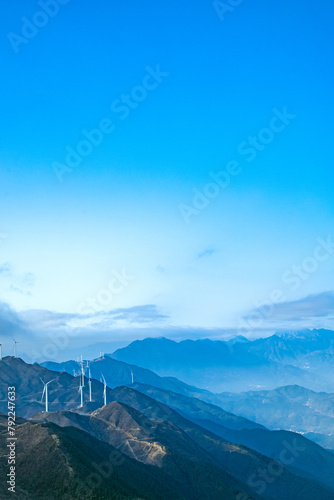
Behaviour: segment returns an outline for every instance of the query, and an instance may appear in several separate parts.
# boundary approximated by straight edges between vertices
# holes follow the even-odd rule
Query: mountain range
[[[183,467],[189,474],[183,479],[182,474],[171,476],[167,467],[163,469],[145,464],[122,453],[112,446],[75,426],[61,427],[52,423],[24,422],[17,426],[16,435],[20,446],[17,452],[16,466],[18,471],[15,497],[20,499],[67,500],[81,499],[86,500],[110,499],[119,500],[181,500],[193,498],[210,498],[207,493],[214,499],[224,498],[234,500],[241,490],[237,488],[237,481],[220,471],[209,470],[208,464],[195,464],[180,457],[178,465]],[[0,415],[0,453],[3,458],[6,452],[6,437],[5,416]],[[9,498],[14,494],[7,491],[5,481],[0,482],[0,498]],[[5,461],[1,460],[0,468],[2,478],[6,477]],[[201,480],[196,479],[196,474],[200,474]]]
[[[187,419],[214,433],[227,441],[243,445],[271,458],[279,460],[283,441],[290,449],[296,446],[304,449],[302,453],[294,459],[293,470],[299,469],[299,474],[302,470],[309,477],[314,475],[321,478],[329,485],[334,486],[334,479],[331,478],[334,465],[333,456],[324,451],[320,446],[315,445],[301,435],[286,431],[273,432],[260,425],[248,420],[243,421],[240,417],[224,411],[220,408],[202,401],[196,398],[191,398],[152,387],[135,384],[134,388],[157,401],[162,402]],[[145,407],[140,410],[145,414]]]
[[[302,434],[328,449],[334,450],[334,393],[318,393],[302,387],[294,385],[282,387],[269,391],[253,391],[241,393],[223,393],[215,396],[215,401],[219,400],[219,404],[225,409],[260,423],[271,429],[288,429]]]
[[[195,386],[191,386],[181,381],[174,377],[162,377],[150,370],[140,367],[136,365],[116,360],[109,356],[106,356],[89,361],[89,365],[92,377],[98,380],[102,380],[101,375],[105,377],[108,387],[112,388],[117,386],[130,384],[134,381],[139,383],[151,385],[160,388],[177,392],[181,394],[197,397],[211,396],[209,392]],[[52,371],[64,372],[76,376],[80,375],[81,367],[78,361],[69,360],[69,361],[59,363],[50,361],[42,363],[40,365]],[[86,377],[88,374],[87,368],[85,369]],[[86,365],[85,359],[82,364]]]
[[[79,378],[64,372],[57,372],[38,365],[30,365],[17,358],[6,357],[0,363],[1,412],[5,413],[7,385],[15,385],[17,396],[17,416],[26,419],[17,421],[18,453],[18,486],[19,498],[97,498],[160,499],[171,498],[188,500],[211,499],[288,499],[334,499],[334,455],[307,439],[290,432],[279,433],[267,430],[263,426],[193,397],[148,385],[134,383],[132,387],[122,386],[107,390],[107,406],[102,405],[103,384],[97,380],[92,381],[93,403],[87,401],[87,384],[84,390],[86,403],[80,409],[78,393]],[[45,382],[55,379],[49,386],[50,413],[42,413],[44,405],[40,400],[43,385],[40,378]],[[110,476],[110,456],[116,453],[119,460]],[[6,434],[5,420],[2,416],[2,434]],[[98,470],[94,477],[95,483],[86,481]],[[6,453],[2,444],[1,455]]]
[[[316,391],[330,392],[334,386],[334,364],[333,360],[334,346],[334,332],[327,330],[304,330],[306,331],[277,334],[270,337],[250,341],[240,336],[231,341],[215,341],[207,339],[194,341],[188,340],[177,342],[163,338],[150,338],[135,342],[110,354],[114,359],[152,370],[162,377],[175,377],[190,385],[213,392],[240,392],[259,389],[268,390],[287,385],[298,385]]]
[[[272,430],[289,430],[300,433],[327,449],[334,450],[334,406],[333,395],[325,392],[316,392],[298,385],[288,385],[268,390],[247,391],[239,393],[227,392],[215,394],[207,390],[197,388],[184,383],[174,377],[160,377],[152,371],[110,358],[106,355],[104,359],[95,360],[91,365],[92,374],[98,378],[103,370],[109,386],[114,387],[121,385],[126,385],[142,390],[145,385],[163,390],[153,396],[164,402],[167,394],[171,392],[175,394],[186,396],[212,404],[262,425]],[[299,357],[304,357],[310,343],[318,343],[320,333],[314,331],[309,342],[305,334],[301,332],[297,334],[284,334],[266,340],[271,346],[275,345],[276,349],[270,348],[271,355],[282,359],[287,350],[282,348],[281,342],[290,342],[299,346],[297,350]],[[74,360],[63,363],[43,363],[46,367],[59,371],[65,370],[69,373],[78,372],[79,365]],[[146,357],[144,346],[154,346],[161,343],[165,345],[164,339],[147,339],[147,342],[132,343],[132,349],[139,347],[143,352],[142,360]],[[230,348],[232,354],[236,344],[253,344],[243,338],[236,338]],[[327,331],[327,337],[319,341],[326,348],[328,339],[331,335]],[[190,342],[193,349],[202,347],[201,342]],[[179,346],[176,342],[167,341],[167,345],[171,345],[173,349]],[[290,363],[292,356],[291,344],[287,356]],[[211,341],[207,341],[208,349],[217,345]],[[164,391],[163,400],[159,398]],[[282,365],[283,372],[286,365]],[[326,381],[327,386],[331,385]]]
[[[51,371],[37,364],[32,365],[26,363],[19,358],[5,357],[0,363],[1,368],[0,373],[0,412],[7,413],[7,390],[8,386],[15,386],[16,390],[16,414],[24,418],[29,418],[33,415],[44,410],[46,404],[42,401],[43,387],[43,383],[53,380],[49,385],[49,393],[52,393],[52,398],[49,398],[49,407],[50,411],[66,410],[76,409],[80,403],[79,389],[80,383],[80,377],[73,377],[65,372],[61,373]],[[95,402],[93,406],[101,406],[103,403],[103,384],[96,380],[92,379],[92,396]],[[89,405],[88,395],[86,389],[84,398],[84,402]],[[112,390],[107,388],[107,395]]]

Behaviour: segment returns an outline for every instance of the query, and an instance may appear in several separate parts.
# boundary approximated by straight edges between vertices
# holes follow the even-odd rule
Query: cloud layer
[[[241,333],[239,329],[232,325],[231,328],[200,328],[171,326],[168,315],[164,313],[154,304],[139,305],[128,308],[118,308],[107,312],[99,311],[86,315],[56,312],[45,310],[30,310],[18,313],[13,310],[8,304],[0,302],[0,324],[1,336],[0,341],[5,347],[5,355],[12,355],[13,337],[20,342],[21,355],[24,351],[28,358],[32,358],[32,352],[42,352],[45,345],[57,342],[62,338],[67,340],[63,347],[57,347],[57,357],[66,358],[66,352],[77,347],[100,342],[128,343],[134,340],[151,336],[163,336],[176,340],[195,339],[199,338],[224,339],[230,338]],[[268,315],[263,317],[262,321],[242,334],[251,338],[268,336],[278,330],[290,329],[299,330],[307,328],[325,328],[334,329],[334,291],[328,291],[293,301],[276,304]],[[254,310],[245,319],[253,318],[260,310]]]

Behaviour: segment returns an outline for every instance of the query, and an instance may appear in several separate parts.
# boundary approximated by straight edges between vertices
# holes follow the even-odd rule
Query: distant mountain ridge
[[[107,355],[106,356],[89,361],[89,366],[92,378],[102,381],[101,376],[103,374],[109,387],[112,388],[123,385],[128,385],[133,382],[151,385],[160,388],[177,392],[186,395],[205,397],[206,392],[209,397],[209,392],[194,386],[188,385],[174,377],[161,377],[152,371],[135,365],[113,359],[113,358]],[[50,370],[61,372],[65,372],[71,375],[76,374],[76,377],[80,372],[80,366],[77,361],[70,360],[62,363],[50,362],[45,362],[40,365]],[[86,360],[83,361],[86,378],[88,375],[88,370],[86,367]]]
[[[324,447],[334,451],[334,393],[318,393],[302,387],[294,385],[282,387],[268,391],[253,391],[236,394],[232,393],[223,393],[215,396],[220,400],[220,405],[227,410],[255,421],[261,423],[270,429],[288,429],[302,434]]]
[[[225,411],[221,407],[205,402],[200,399],[186,396],[170,391],[165,390],[147,385],[135,383],[128,387],[146,395],[172,408],[179,413],[184,414],[188,418],[200,421],[210,421],[227,429],[233,430],[254,429],[260,429],[265,427],[255,422]]]
[[[238,392],[261,389],[273,389],[280,386],[296,384],[317,391],[329,391],[334,385],[334,332],[326,330],[307,330],[300,332],[280,333],[267,338],[250,341],[238,338],[233,341],[201,340],[186,340],[178,343],[171,340],[150,338],[134,342],[125,348],[119,349],[110,355],[115,359],[140,366],[154,371],[161,376],[173,376],[188,384],[213,392]]]

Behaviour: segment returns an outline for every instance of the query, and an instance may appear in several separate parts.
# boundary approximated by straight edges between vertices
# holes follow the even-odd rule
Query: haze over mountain
[[[222,426],[226,429],[236,430],[262,428],[263,426],[252,421],[225,411],[220,407],[208,403],[196,397],[189,397],[170,391],[138,383],[133,383],[130,387],[172,408],[190,420],[196,420],[203,422],[209,421]]]
[[[190,386],[173,377],[161,377],[152,371],[138,366],[115,360],[109,356],[104,357],[91,360],[89,362],[92,377],[99,380],[101,379],[101,374],[103,374],[109,387],[113,388],[122,385],[127,385],[135,381],[139,383],[147,384],[165,389],[174,391],[182,394],[194,396],[204,396],[207,391],[199,389],[194,386]],[[80,373],[81,368],[78,362],[71,360],[62,363],[50,362],[41,363],[41,365],[51,370],[62,372],[66,372],[72,375]],[[84,359],[84,364],[86,377],[88,374],[86,363]]]
[[[314,475],[321,478],[332,487],[334,486],[333,474],[334,462],[334,455],[326,453],[320,446],[315,445],[300,435],[285,431],[275,432],[270,431],[263,427],[248,420],[244,420],[229,413],[214,405],[206,403],[196,398],[191,398],[152,387],[134,383],[133,388],[171,407],[184,417],[230,442],[241,444],[253,449],[271,458],[278,460],[282,449],[282,443],[288,443],[291,449],[295,446],[302,448],[303,452],[295,459],[292,470],[297,469],[302,470],[308,477]]]
[[[187,383],[214,392],[238,392],[257,389],[273,389],[280,386],[295,384],[318,391],[322,390],[327,391],[334,386],[334,362],[331,353],[334,349],[334,332],[326,330],[307,330],[300,332],[274,335],[270,337],[246,342],[242,337],[233,342],[205,340],[175,342],[167,339],[148,339],[133,342],[129,346],[115,351],[111,356],[115,359],[138,365],[154,371],[162,376],[174,376]]]
[[[260,423],[271,429],[287,429],[304,434],[305,436],[326,448],[334,450],[334,394],[324,393],[318,393],[299,386],[286,386],[269,391],[253,391],[236,394],[232,393],[223,393],[216,396],[221,406],[227,410]]]
[[[334,498],[333,473],[333,455],[304,438],[290,433],[277,434],[261,429],[259,425],[192,398],[169,391],[169,398],[179,398],[185,410],[189,411],[189,418],[173,408],[129,387],[118,387],[107,391],[107,406],[102,406],[101,395],[103,385],[98,381],[94,381],[94,397],[96,401],[78,409],[78,378],[66,373],[54,372],[38,365],[29,365],[19,359],[6,357],[0,364],[0,378],[1,390],[7,388],[9,379],[17,385],[17,415],[30,415],[32,410],[38,410],[31,422],[18,422],[18,435],[27,450],[19,456],[19,464],[23,471],[28,471],[28,459],[31,463],[31,481],[26,473],[22,474],[23,482],[18,484],[22,498],[34,498],[31,491],[33,483],[37,485],[37,495],[43,496],[47,489],[46,483],[34,479],[39,470],[43,472],[45,481],[50,481],[53,498],[61,498],[65,490],[71,492],[69,498],[75,498],[76,478],[84,482],[92,463],[92,449],[95,463],[106,460],[107,454],[116,449],[127,457],[125,471],[120,466],[119,473],[109,490],[109,481],[90,497],[85,490],[82,498],[108,498],[106,491],[116,491],[120,498],[167,499],[171,498],[189,500],[234,499],[242,492],[254,499],[289,500],[310,500],[314,498]],[[50,413],[40,413],[44,405],[36,400],[41,387],[39,376],[46,380],[58,377],[49,387]],[[194,413],[198,411],[203,423],[211,418],[212,426],[229,436],[229,440],[191,420],[191,408]],[[128,460],[133,460],[145,469],[137,468],[133,481],[126,481],[126,475],[131,473],[132,462]],[[248,447],[238,444],[236,437],[244,432],[249,442]],[[314,467],[310,474],[310,457],[316,457],[321,467]],[[289,463],[278,464],[283,450],[288,453]],[[271,477],[268,481],[261,478],[260,470],[267,471]],[[159,485],[168,485],[163,496],[159,492]],[[53,469],[59,479],[53,481],[52,463],[58,463]],[[147,486],[153,477],[152,490],[147,492]],[[39,453],[40,459],[33,463],[34,453]],[[151,390],[166,394],[164,390],[152,387]],[[263,447],[260,453],[251,447]],[[21,484],[26,484],[26,491],[22,491]],[[272,470],[279,471],[273,477]],[[99,446],[100,450],[98,454],[94,452]],[[44,461],[41,469],[40,460]]]
[[[182,400],[181,395],[195,397],[263,425],[273,430],[280,429],[290,430],[304,434],[315,442],[329,449],[334,449],[333,427],[333,418],[334,412],[330,405],[332,397],[324,393],[318,393],[296,386],[289,386],[278,389],[271,392],[259,391],[237,395],[232,393],[216,394],[190,387],[175,379],[157,377],[153,372],[115,361],[106,356],[103,370],[112,386],[121,385],[131,385],[132,380],[131,371],[136,382],[131,386],[168,404],[170,391],[174,394],[174,400],[170,401],[170,405],[186,413],[187,417],[196,418],[191,412],[185,412],[184,401],[179,408],[177,403]],[[70,373],[74,366],[78,370],[78,365],[73,362],[59,364],[45,363],[45,365],[58,369],[67,369]],[[212,410],[208,418],[210,423],[204,424],[205,417],[200,425],[213,430],[212,423]],[[297,341],[303,343],[303,334],[289,336]],[[226,437],[225,431],[220,434],[216,427],[215,431],[222,437]],[[200,403],[199,399],[193,399],[192,402]],[[92,367],[98,367],[99,363],[93,363]],[[165,391],[154,391],[154,387]],[[248,342],[244,338],[241,342]],[[219,423],[213,419],[213,423]]]

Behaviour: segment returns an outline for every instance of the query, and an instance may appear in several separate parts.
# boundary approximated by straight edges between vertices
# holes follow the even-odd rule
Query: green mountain
[[[146,465],[123,454],[110,445],[77,428],[71,427],[61,428],[53,423],[41,424],[26,422],[18,425],[16,434],[19,445],[17,449],[17,493],[15,497],[20,499],[67,500],[83,499],[96,500],[110,499],[117,500],[129,499],[134,500],[182,500],[221,499],[234,500],[242,490],[231,486],[237,482],[221,471],[200,463],[196,464],[180,457],[176,457],[174,465],[163,470],[155,466]],[[0,467],[2,478],[6,475],[5,459],[6,447],[5,432],[1,429],[0,452],[2,458]],[[7,490],[5,481],[0,482],[0,498],[9,498],[14,495]],[[180,469],[185,471],[185,475],[179,473]]]
[[[50,411],[55,411],[76,409],[80,404],[80,397],[79,393],[80,377],[74,377],[64,372],[62,373],[51,371],[37,364],[32,365],[25,362],[19,358],[10,357],[6,357],[1,361],[0,368],[0,412],[6,413],[7,409],[7,390],[8,386],[15,386],[16,390],[16,415],[27,418],[45,409],[45,404],[42,400],[43,386],[43,382],[54,380],[48,387],[49,397],[49,407]],[[96,380],[92,380],[92,395],[94,402],[94,407],[100,407],[103,403],[103,384]],[[89,404],[88,381],[86,378],[84,392],[84,400],[85,404]],[[111,393],[111,389],[107,388],[107,394]]]

